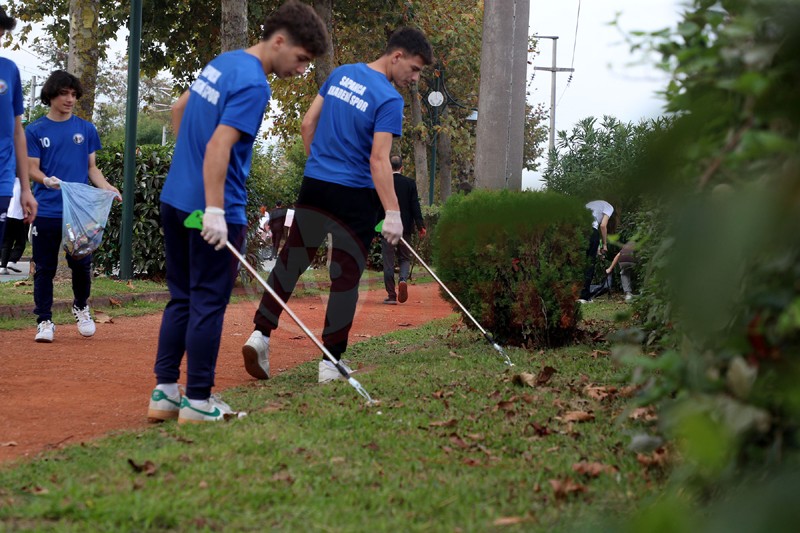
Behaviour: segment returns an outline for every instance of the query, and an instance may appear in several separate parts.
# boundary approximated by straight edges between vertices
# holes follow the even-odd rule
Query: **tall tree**
[[[248,5],[248,0],[222,0],[221,5],[221,48],[222,52],[244,48],[248,46],[248,23],[247,19]]]
[[[98,70],[98,64],[100,55],[98,14],[99,14],[99,0],[70,0],[69,13],[70,26],[69,41],[69,53],[67,65],[67,70],[80,79],[85,93],[77,102],[76,114],[87,120],[92,120],[95,100],[95,87]]]

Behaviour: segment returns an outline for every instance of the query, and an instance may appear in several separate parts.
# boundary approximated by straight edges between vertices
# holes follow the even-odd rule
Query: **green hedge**
[[[476,191],[466,196],[457,195],[450,198],[441,212],[434,238],[434,255],[437,272],[448,287],[484,327],[504,343],[531,347],[559,345],[571,341],[581,312],[577,301],[582,282],[590,214],[581,201],[554,193],[534,192]]]
[[[172,146],[144,145],[138,147],[135,183],[132,252],[133,271],[136,276],[158,278],[165,274],[165,260],[163,234],[160,225],[160,194],[171,162]],[[94,254],[94,267],[107,275],[117,274],[120,263],[120,242],[122,211],[122,204],[115,202],[111,210],[102,245]],[[108,146],[97,152],[97,164],[109,182],[115,185],[123,194],[124,167],[123,157],[124,149],[121,144]]]

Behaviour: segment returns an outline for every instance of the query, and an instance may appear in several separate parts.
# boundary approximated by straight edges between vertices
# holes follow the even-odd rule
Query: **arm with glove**
[[[203,218],[203,229],[200,235],[217,250],[225,249],[228,233],[224,207],[224,190],[231,149],[241,136],[240,131],[227,125],[219,124],[207,145],[203,166],[203,178],[205,193],[206,206]]]
[[[399,242],[403,234],[403,228],[399,205],[394,187],[394,181],[390,161],[390,154],[392,143],[392,134],[387,132],[376,132],[373,137],[373,144],[370,159],[370,168],[375,188],[385,212],[385,217],[381,234],[390,244],[395,245]]]

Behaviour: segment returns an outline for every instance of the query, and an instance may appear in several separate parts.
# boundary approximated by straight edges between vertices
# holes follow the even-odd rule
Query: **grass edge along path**
[[[226,391],[226,400],[250,412],[248,418],[223,424],[186,427],[169,423],[136,432],[123,432],[86,444],[49,452],[32,461],[0,466],[0,529],[141,531],[155,529],[187,530],[420,531],[547,531],[567,529],[576,523],[590,524],[622,516],[659,488],[662,473],[657,463],[627,450],[628,434],[653,424],[652,416],[632,416],[614,365],[602,343],[535,352],[509,349],[517,367],[508,370],[476,332],[466,331],[454,317],[356,344],[349,353],[362,384],[382,403],[369,408],[345,381],[318,387],[315,360],[271,380]],[[535,376],[532,387],[520,377],[529,373]]]

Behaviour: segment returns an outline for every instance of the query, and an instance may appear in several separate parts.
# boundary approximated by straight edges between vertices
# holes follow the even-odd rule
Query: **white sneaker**
[[[4,268],[0,268],[0,275],[10,275],[8,268],[2,267]]]
[[[85,337],[90,337],[94,335],[96,330],[96,326],[91,316],[88,303],[84,308],[80,309],[73,305],[72,309],[72,313],[75,318],[77,325],[77,327],[81,335]]]
[[[242,348],[245,368],[248,374],[258,379],[265,380],[269,378],[269,343],[270,337],[264,336],[259,330],[254,330]]]
[[[54,339],[55,324],[49,320],[45,320],[37,324],[37,333],[35,337],[36,342],[48,343],[52,343]]]
[[[171,396],[156,387],[151,394],[148,412],[148,421],[155,423],[178,418],[182,401],[182,397],[180,390],[175,396]]]
[[[633,294],[631,293],[626,293],[625,296],[625,301],[629,301],[633,299]]]
[[[344,377],[336,367],[335,365],[326,359],[319,362],[318,369],[318,383],[325,383],[339,379],[344,379]],[[350,374],[354,372],[344,361],[340,360],[339,364]]]
[[[248,413],[232,411],[232,408],[217,395],[213,393],[205,402],[200,405],[192,405],[189,399],[185,396],[182,397],[180,407],[178,418],[178,424],[224,421],[246,417]]]

